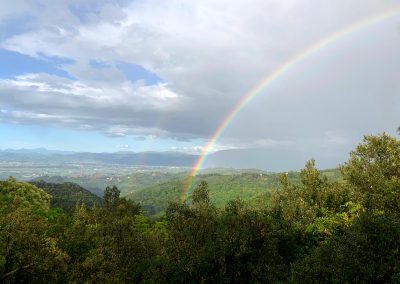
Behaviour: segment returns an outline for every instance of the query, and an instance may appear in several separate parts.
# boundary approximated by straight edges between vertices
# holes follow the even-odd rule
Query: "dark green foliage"
[[[344,231],[340,234],[335,234],[325,242],[321,243],[314,251],[296,264],[292,276],[295,283],[310,283],[315,282],[338,283],[398,283],[399,279],[400,259],[400,223],[399,214],[375,214],[363,213]]]
[[[151,263],[156,263],[161,253],[157,248],[162,245],[163,227],[158,226],[142,215],[140,205],[131,200],[120,197],[120,192],[116,186],[106,188],[104,198],[105,207],[88,210],[83,207],[78,207],[75,212],[72,225],[66,231],[67,237],[64,244],[68,249],[71,257],[70,268],[70,280],[76,282],[116,283],[129,282],[139,282],[146,278],[156,279],[157,275],[151,271]]]
[[[365,196],[363,205],[369,209],[393,209],[400,210],[400,205],[398,201],[400,197],[400,141],[386,134],[375,136],[366,136],[363,144],[358,145],[355,151],[351,152],[349,161],[342,166],[341,170],[344,177],[356,190]]]
[[[272,226],[262,211],[250,207],[238,200],[230,202],[224,210],[218,210],[210,203],[206,183],[202,182],[193,192],[193,200],[191,205],[171,204],[167,211],[166,217],[169,225],[168,229],[169,239],[167,243],[168,253],[169,281],[177,283],[197,283],[201,282],[238,283],[248,282],[255,283],[262,283],[282,279],[282,259],[278,252],[278,242],[272,230]]]
[[[127,198],[139,201],[142,205],[146,213],[151,216],[157,216],[158,213],[163,213],[167,208],[169,203],[178,201],[180,199],[181,193],[185,185],[183,180],[178,179],[174,179],[167,182],[162,183],[153,187],[148,188],[137,191],[132,194],[127,196]]]
[[[103,205],[103,200],[89,191],[74,183],[67,182],[63,183],[51,183],[43,181],[32,181],[30,183],[43,190],[51,196],[51,207],[56,208],[60,208],[67,212],[72,213],[75,209],[77,205],[84,205],[89,208],[91,208],[95,206],[100,207]]]
[[[68,255],[58,247],[57,240],[49,234],[49,225],[46,216],[51,214],[49,206],[50,196],[46,193],[32,185],[26,183],[18,182],[14,179],[10,178],[9,180],[0,182],[0,282],[18,283],[23,282],[50,282],[59,281],[62,277],[67,268]]]
[[[208,185],[205,181],[201,181],[201,182],[193,192],[191,196],[192,204],[195,206],[202,204],[208,205],[210,202]]]
[[[37,283],[270,283],[400,283],[400,141],[385,134],[376,136],[368,136],[350,155],[350,160],[340,168],[343,178],[339,178],[336,171],[322,172],[317,170],[312,159],[301,172],[266,177],[280,183],[279,190],[268,189],[269,197],[258,201],[234,199],[221,206],[214,205],[212,188],[207,181],[215,181],[221,175],[207,175],[204,180],[197,182],[187,202],[177,202],[183,185],[179,179],[172,190],[164,189],[159,194],[170,193],[165,217],[156,221],[145,216],[140,205],[132,200],[121,197],[117,186],[107,187],[104,194],[104,207],[91,207],[79,202],[72,215],[50,208],[50,195],[30,184],[18,182],[11,178],[0,183],[0,281],[12,283],[32,282]],[[238,175],[238,184],[251,177]],[[157,200],[157,195],[148,195],[149,206],[152,197]],[[165,203],[155,203],[162,209]]]

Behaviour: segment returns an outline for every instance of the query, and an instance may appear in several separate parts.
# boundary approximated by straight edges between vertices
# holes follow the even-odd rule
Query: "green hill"
[[[181,172],[177,173],[165,171],[156,171],[140,172],[138,171],[126,176],[121,177],[115,185],[118,187],[122,195],[127,195],[131,194],[136,191],[144,189],[159,184],[170,181],[170,180],[181,179],[183,180],[187,175],[187,172]]]
[[[259,171],[255,172],[223,171],[228,174],[215,173],[203,174],[196,177],[191,188],[195,188],[201,181],[207,181],[209,188],[211,201],[218,207],[223,207],[230,201],[236,199],[240,199],[254,205],[259,202],[268,203],[270,190],[279,189],[280,185],[279,180],[280,173],[271,173]],[[144,209],[150,215],[157,215],[164,212],[170,202],[178,201],[185,186],[185,177],[181,176],[144,188],[132,191],[127,197],[141,203]],[[338,180],[341,178],[339,170],[325,170],[321,172],[330,180]],[[300,177],[299,172],[288,172],[289,180],[295,184],[300,183]]]
[[[83,204],[87,207],[90,208],[94,206],[103,206],[103,199],[95,195],[89,191],[78,185],[74,183],[69,182],[61,183],[50,183],[43,181],[32,181],[31,184],[43,190],[52,196],[51,202],[51,206],[55,208],[60,208],[67,212],[73,212],[77,204]]]
[[[112,186],[116,185],[121,192],[121,195],[125,196],[135,191],[162,183],[175,178],[183,178],[187,175],[187,171],[181,170],[174,171],[167,169],[154,169],[150,170],[137,170],[129,174],[103,173],[96,173],[81,175],[59,176],[44,175],[32,180],[36,182],[41,180],[50,183],[56,183],[71,182],[77,184],[98,196],[102,197],[104,189],[108,186]]]
[[[195,188],[201,181],[206,181],[209,186],[211,201],[218,207],[223,207],[229,201],[239,198],[245,201],[253,203],[262,198],[267,197],[269,191],[278,187],[279,181],[279,174],[274,174],[241,173],[232,175],[214,174],[207,174],[198,176],[194,181],[191,189]],[[144,209],[151,215],[159,214],[165,210],[170,202],[178,201],[185,186],[185,178],[176,178],[149,187],[134,191],[126,196],[141,203]]]

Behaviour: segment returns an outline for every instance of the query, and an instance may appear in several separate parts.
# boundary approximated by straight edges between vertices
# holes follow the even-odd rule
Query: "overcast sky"
[[[279,0],[249,0],[243,1],[219,0],[186,1],[169,0],[102,1],[94,0],[58,1],[0,0],[0,148],[24,148],[45,147],[53,149],[82,151],[155,150],[159,151],[174,150],[196,153],[201,149],[229,112],[250,89],[290,58],[328,36],[374,16],[400,9],[400,0],[333,0],[329,1]],[[333,163],[342,161],[363,135],[386,131],[394,135],[400,123],[400,13],[351,33],[312,54],[286,72],[265,89],[241,111],[216,144],[215,150],[241,148],[276,149],[291,149],[312,157],[329,156]]]

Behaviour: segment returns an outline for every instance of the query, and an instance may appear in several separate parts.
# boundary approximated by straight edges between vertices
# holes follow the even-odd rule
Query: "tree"
[[[120,193],[117,187],[106,187],[104,198],[105,204],[105,208],[95,208],[88,210],[82,207],[78,207],[74,215],[74,224],[71,229],[70,238],[74,241],[69,245],[75,253],[71,254],[73,262],[72,281],[101,282],[111,282],[115,283],[126,282],[141,282],[151,265],[152,258],[158,255],[155,249],[155,244],[149,236],[150,222],[145,216],[141,215],[141,209],[140,205],[131,200],[120,197]]]
[[[341,167],[341,171],[344,178],[356,191],[363,195],[363,202],[365,207],[369,209],[387,209],[400,210],[400,206],[397,201],[400,197],[400,141],[384,133],[376,136],[365,136],[363,143],[357,146],[355,150],[351,152],[349,161]]]
[[[335,231],[306,256],[295,263],[293,267],[293,282],[300,283],[320,282],[347,283],[351,282],[362,283],[397,283],[400,279],[400,221],[400,207],[398,201],[400,197],[400,141],[384,133],[379,135],[365,136],[363,143],[359,144],[355,150],[351,152],[349,160],[341,168],[344,180],[343,186],[351,188],[354,193],[353,197],[346,205],[352,209],[336,216],[343,218],[341,230]],[[319,221],[312,226],[318,231]],[[338,218],[332,220],[338,222]]]
[[[22,182],[17,182],[12,176],[8,180],[4,181],[0,181],[0,214],[6,214],[10,212],[19,208],[29,208],[34,212],[38,214],[43,214],[49,211],[50,205],[50,195],[30,184]]]
[[[4,281],[15,282],[36,282],[40,281],[49,282],[57,282],[66,270],[66,263],[68,259],[68,255],[58,247],[57,239],[53,238],[48,234],[49,228],[49,224],[46,215],[50,212],[49,208],[50,196],[34,186],[26,183],[18,182],[15,179],[11,178],[6,181],[0,183],[0,282]]]
[[[208,189],[207,183],[202,182],[194,191],[192,195],[192,204],[190,205],[179,203],[171,203],[167,209],[166,214],[166,219],[168,223],[168,236],[167,245],[169,282],[185,283],[192,282],[211,281],[215,275],[215,270],[219,268],[217,262],[215,255],[215,246],[217,241],[218,223],[219,211],[209,202]]]
[[[120,195],[120,191],[119,190],[116,186],[110,187],[107,186],[104,192],[104,197],[105,207],[107,210],[111,210],[111,211],[116,209],[119,199]]]
[[[205,181],[201,181],[199,185],[196,187],[191,196],[192,203],[194,206],[201,205],[201,204],[206,205],[210,204],[209,191],[208,187],[208,183]]]

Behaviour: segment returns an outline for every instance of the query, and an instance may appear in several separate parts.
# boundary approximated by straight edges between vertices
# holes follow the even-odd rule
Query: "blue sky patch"
[[[3,18],[1,22],[0,23],[0,40],[2,41],[7,38],[12,36],[18,34],[25,32],[30,29],[30,24],[33,19],[34,19],[32,15],[26,14],[20,14],[13,17],[4,20]]]
[[[109,63],[104,61],[94,60],[90,60],[89,65],[94,68],[100,69],[105,68],[110,68],[113,66]]]
[[[64,64],[71,63],[72,61],[67,59],[53,58],[40,55],[44,58],[43,59],[39,59],[26,55],[21,54],[16,52],[10,51],[4,49],[0,49],[0,78],[7,79],[13,78],[18,75],[26,74],[31,73],[45,73],[49,74],[63,77],[73,79],[67,72],[63,70],[58,67],[59,65]]]
[[[128,80],[134,81],[143,80],[146,85],[153,85],[162,82],[163,80],[154,73],[146,69],[140,65],[123,62],[119,62],[116,67],[122,72]]]

